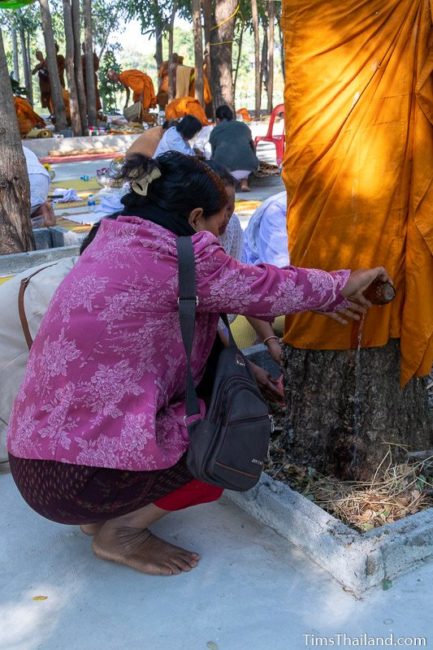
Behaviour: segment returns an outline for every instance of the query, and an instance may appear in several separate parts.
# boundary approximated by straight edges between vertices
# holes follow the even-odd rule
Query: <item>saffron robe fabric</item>
[[[397,297],[389,306],[372,308],[367,316],[362,335],[362,347],[384,346],[391,337],[401,339],[401,383],[405,384],[411,377],[427,375],[433,363],[433,97],[433,40],[431,3],[427,0],[283,0],[283,26],[285,39],[286,71],[285,99],[287,138],[283,176],[291,200],[288,211],[288,236],[291,262],[296,265],[324,268],[385,266],[396,284]],[[286,318],[285,341],[295,347],[307,349],[349,349],[357,344],[357,325],[343,327],[313,314],[303,314]]]

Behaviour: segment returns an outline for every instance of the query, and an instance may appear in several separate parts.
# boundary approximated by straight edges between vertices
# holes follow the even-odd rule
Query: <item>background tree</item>
[[[55,44],[53,29],[52,19],[48,0],[39,0],[41,15],[41,19],[45,44],[47,65],[50,80],[51,94],[53,104],[55,120],[55,125],[56,131],[63,131],[66,127],[66,117],[65,108],[57,64]]]
[[[261,80],[260,57],[260,45],[259,24],[257,0],[251,0],[252,23],[254,35],[254,61],[255,95],[255,114],[257,119],[259,118],[261,105]]]
[[[215,7],[211,32],[210,58],[211,60],[211,82],[214,106],[216,107],[222,104],[227,104],[234,108],[234,93],[232,69],[232,55],[236,21],[239,8],[238,0],[215,0]]]
[[[96,125],[97,120],[96,101],[95,70],[94,72],[93,41],[92,16],[92,0],[83,0],[83,7],[84,25],[85,37],[84,41],[85,45],[86,88],[87,108],[88,125]]]
[[[75,66],[75,59],[74,52],[75,48],[74,35],[74,30],[72,14],[72,8],[70,0],[63,0],[64,23],[66,42],[66,71],[69,89],[72,128],[74,136],[82,135],[83,129],[78,99],[78,90],[76,81]]]
[[[204,106],[203,65],[203,38],[201,18],[201,4],[200,0],[191,0],[193,24],[194,44],[195,85],[195,95],[199,102]]]
[[[3,43],[2,31],[0,29],[0,254],[29,251],[34,249],[34,242],[30,217],[30,190],[25,160],[21,144],[21,140],[14,106],[11,86]]]
[[[268,68],[267,91],[267,112],[271,113],[273,106],[273,97],[274,75],[274,59],[275,37],[275,0],[268,0],[267,8],[268,14]]]

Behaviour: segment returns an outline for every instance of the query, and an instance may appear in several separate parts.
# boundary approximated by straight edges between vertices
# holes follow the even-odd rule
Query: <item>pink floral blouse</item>
[[[186,363],[177,310],[178,282],[176,240],[173,234],[159,226],[136,217],[122,217],[103,222],[96,238],[58,288],[44,318],[31,350],[24,380],[14,405],[8,433],[8,449],[16,457],[54,460],[75,464],[134,470],[164,469],[175,464],[188,448],[184,400]],[[238,313],[269,319],[281,314],[312,309],[333,310],[344,302],[340,292],[350,274],[347,270],[329,273],[320,270],[244,265],[227,255],[210,232],[200,232],[193,236],[199,301],[192,364],[193,379],[199,380],[215,337],[219,312]]]

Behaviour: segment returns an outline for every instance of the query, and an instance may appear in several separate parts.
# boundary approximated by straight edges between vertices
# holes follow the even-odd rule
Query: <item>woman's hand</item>
[[[279,365],[281,365],[282,357],[282,351],[280,342],[278,337],[274,337],[269,339],[266,343],[269,353],[273,360]]]
[[[282,381],[282,377],[274,378],[264,369],[250,361],[249,362],[249,366],[264,397],[268,400],[280,403],[284,401],[284,393]]]
[[[366,311],[373,304],[363,296],[365,291],[375,279],[380,279],[381,281],[393,283],[384,267],[378,267],[370,269],[353,271],[349,277],[348,281],[341,291],[342,295],[353,304],[345,309],[353,310],[355,305],[360,306],[365,308]],[[338,313],[344,313],[343,309]]]

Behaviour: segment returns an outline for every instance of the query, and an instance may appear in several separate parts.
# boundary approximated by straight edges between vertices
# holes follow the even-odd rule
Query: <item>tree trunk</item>
[[[50,80],[51,96],[53,104],[55,120],[55,125],[56,131],[63,131],[66,127],[66,115],[58,69],[57,64],[55,44],[52,24],[52,20],[48,0],[39,0],[41,12],[41,17],[46,53],[48,71]]]
[[[232,49],[236,19],[238,9],[239,5],[237,0],[216,0],[214,16],[214,24],[211,31],[211,84],[213,97],[214,107],[224,104],[234,107],[233,79],[232,74]]]
[[[92,0],[83,0],[84,27],[85,31],[85,55],[86,77],[86,90],[87,104],[88,124],[94,126],[97,124],[96,93],[93,48],[92,17]]]
[[[76,76],[75,77],[74,40],[72,14],[72,10],[70,0],[63,0],[63,11],[66,46],[65,56],[66,66],[66,71],[70,96],[70,107],[73,136],[78,136],[82,134],[82,126],[77,93]]]
[[[35,248],[30,217],[30,188],[13,99],[3,42],[2,33],[0,29],[0,254],[8,254],[33,250]]]
[[[278,22],[279,38],[280,42],[281,68],[283,79],[284,82],[285,80],[285,61],[284,42],[283,33],[281,25],[281,18]]]
[[[204,58],[206,59],[207,69],[207,74],[209,80],[211,77],[211,63],[210,59],[211,39],[212,17],[212,4],[211,0],[201,0],[203,16],[204,28],[204,39],[205,47]]]
[[[342,351],[300,350],[285,344],[283,352],[287,414],[286,431],[283,444],[293,464],[313,467],[321,473],[348,480],[370,480],[387,452],[390,444],[394,463],[405,461],[406,450],[420,450],[432,447],[433,418],[428,406],[426,379],[412,379],[402,391],[399,385],[399,370],[400,358],[398,340],[393,340],[384,347]]]
[[[195,96],[202,106],[204,104],[204,93],[203,70],[203,41],[201,19],[201,5],[200,0],[192,0],[191,4],[192,10],[193,25],[194,45],[195,67]]]
[[[168,38],[168,59],[169,63],[168,72],[168,95],[169,101],[173,100],[175,95],[175,80],[174,76],[175,70],[172,59],[173,59],[174,41],[174,23],[177,10],[177,2],[173,2],[172,11],[170,18],[170,22]]]
[[[271,114],[273,107],[273,97],[274,75],[274,59],[275,37],[275,5],[274,0],[269,0],[268,5],[268,72],[267,95],[267,112]]]
[[[81,32],[80,9],[80,0],[71,0],[72,20],[74,44],[74,58],[75,76],[79,109],[81,121],[82,134],[87,133],[87,106],[86,97],[81,59]]]
[[[29,56],[29,52],[28,47],[26,41],[26,35],[23,27],[20,27],[19,32],[21,49],[22,57],[22,64],[23,68],[25,85],[27,93],[27,97],[32,105],[33,103],[33,97],[32,78],[30,68]]]
[[[243,21],[242,23],[241,30],[240,32],[238,46],[238,52],[235,71],[234,80],[233,87],[234,85],[234,90],[235,104],[236,102],[236,90],[240,63],[242,52],[243,40],[243,36],[245,27],[245,23]]]
[[[260,116],[261,98],[260,65],[260,45],[259,26],[258,15],[257,0],[251,0],[252,21],[254,36],[254,48],[255,70],[255,115],[257,120]]]
[[[262,48],[260,70],[260,98],[263,88],[267,94],[268,80],[268,37],[267,30],[268,29],[264,28],[264,35],[262,44]]]
[[[155,36],[156,41],[155,58],[158,71],[163,62],[163,25],[161,13],[157,0],[153,0],[154,14]]]
[[[11,31],[11,35],[13,55],[13,76],[16,81],[20,84],[19,62],[19,58],[18,45],[16,28],[12,26]]]

